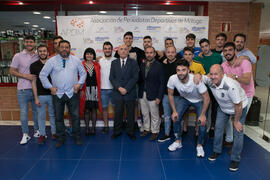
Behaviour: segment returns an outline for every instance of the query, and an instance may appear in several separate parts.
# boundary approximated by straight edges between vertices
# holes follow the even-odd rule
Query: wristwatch
[[[238,80],[239,77],[236,75],[235,76],[235,80]]]

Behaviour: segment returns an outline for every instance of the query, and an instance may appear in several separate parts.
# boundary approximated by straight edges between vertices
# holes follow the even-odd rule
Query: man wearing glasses
[[[44,88],[50,89],[53,96],[53,102],[55,107],[56,121],[55,119],[57,140],[56,148],[60,147],[64,144],[65,140],[64,110],[65,104],[67,104],[72,120],[72,134],[76,144],[81,146],[82,142],[80,135],[80,129],[79,106],[79,97],[78,92],[81,86],[85,81],[86,77],[86,73],[82,64],[80,60],[76,57],[70,54],[70,44],[67,40],[63,40],[59,42],[59,54],[49,59],[41,71],[39,76],[41,81]],[[50,83],[48,79],[48,75],[50,75],[53,83]],[[79,79],[77,78],[79,73]]]

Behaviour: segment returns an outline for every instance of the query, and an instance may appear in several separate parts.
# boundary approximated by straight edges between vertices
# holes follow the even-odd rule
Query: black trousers
[[[55,116],[56,134],[59,140],[65,140],[65,130],[66,128],[64,122],[64,112],[65,104],[67,104],[68,110],[70,114],[72,121],[72,133],[73,137],[80,137],[80,127],[79,108],[79,95],[74,93],[72,97],[70,98],[65,94],[60,98],[59,98],[55,95],[53,95],[53,101],[55,108]]]
[[[214,128],[215,126],[217,114],[217,109],[219,106],[219,105],[216,100],[210,89],[208,89],[208,91],[212,105],[211,106],[211,126],[209,127]]]
[[[115,105],[114,109],[115,113],[114,122],[114,133],[117,134],[122,132],[123,121],[124,107],[126,107],[127,121],[126,132],[129,134],[134,134],[134,120],[135,110],[134,112],[135,104],[135,100],[131,100],[127,101],[123,100],[115,100]]]

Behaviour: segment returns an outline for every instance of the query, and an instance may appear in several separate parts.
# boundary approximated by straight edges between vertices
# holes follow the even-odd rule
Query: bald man
[[[222,151],[223,134],[225,125],[226,125],[230,118],[230,116],[233,116],[233,125],[234,127],[233,132],[233,136],[234,140],[232,150],[230,167],[229,170],[232,171],[237,171],[241,157],[240,157],[243,147],[244,134],[243,133],[243,126],[245,122],[248,102],[248,99],[245,92],[241,87],[239,83],[235,80],[226,76],[221,65],[215,63],[210,69],[210,78],[206,76],[203,76],[203,82],[209,86],[213,94],[219,105],[217,112],[217,116],[216,120],[215,129],[213,149],[213,154],[207,158],[211,161],[214,161],[218,158]]]
[[[128,58],[129,51],[127,46],[124,44],[119,46],[118,53],[120,57],[115,60],[111,63],[111,67],[109,79],[113,87],[113,93],[115,105],[114,128],[114,132],[111,138],[115,139],[122,134],[123,114],[124,110],[124,106],[126,106],[127,118],[127,125],[126,130],[128,135],[130,139],[135,140],[136,138],[134,134],[134,109],[136,97],[136,83],[138,79],[138,70],[139,70],[137,62],[132,59]]]

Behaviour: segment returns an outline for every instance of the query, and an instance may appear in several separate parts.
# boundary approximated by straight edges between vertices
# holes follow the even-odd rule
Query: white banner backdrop
[[[178,51],[184,47],[185,47],[185,36],[189,33],[194,33],[196,36],[196,46],[198,46],[199,39],[208,38],[208,32],[209,16],[116,16],[92,15],[90,16],[57,16],[58,35],[71,42],[71,50],[77,57],[82,58],[85,48],[91,47],[96,50],[97,55],[103,55],[102,50],[103,43],[106,41],[110,41],[114,47],[114,51],[116,51],[118,46],[123,43],[123,36],[125,32],[129,31],[133,32],[134,40],[132,45],[143,49],[143,37],[147,35],[151,35],[153,42],[153,46],[158,50],[164,50],[164,40],[168,37],[172,38]]]

